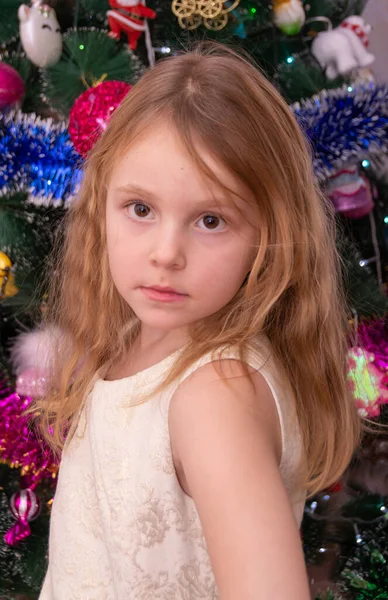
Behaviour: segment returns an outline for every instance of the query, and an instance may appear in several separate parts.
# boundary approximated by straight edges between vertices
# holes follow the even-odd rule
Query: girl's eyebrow
[[[115,189],[115,191],[119,191],[129,193],[135,194],[140,196],[147,197],[151,199],[156,199],[157,197],[154,193],[140,186],[132,184],[126,184]]]
[[[215,197],[217,196],[210,196],[210,197],[200,201],[196,201],[193,207],[197,209],[206,208],[226,208],[235,209],[235,207],[226,196],[221,196]],[[115,192],[117,191],[134,194],[154,201],[158,199],[158,196],[153,192],[141,186],[133,184],[127,184],[116,188]]]

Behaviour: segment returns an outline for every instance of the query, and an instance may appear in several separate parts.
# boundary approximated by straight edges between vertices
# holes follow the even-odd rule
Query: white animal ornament
[[[322,68],[326,70],[326,77],[331,80],[339,76],[348,74],[353,70],[368,67],[374,62],[375,58],[367,49],[369,44],[368,35],[371,29],[370,25],[366,24],[362,17],[356,16],[350,16],[341,23],[337,28],[319,33],[312,43],[311,51],[320,64]]]
[[[22,4],[18,10],[18,17],[20,22],[19,29],[21,43],[26,54],[31,61],[37,66],[43,68],[55,64],[59,59],[62,53],[62,37],[60,27],[54,9],[40,2],[33,2],[32,7]]]

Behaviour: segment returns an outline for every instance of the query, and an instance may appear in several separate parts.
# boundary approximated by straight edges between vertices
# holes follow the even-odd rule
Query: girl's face
[[[257,232],[253,210],[247,202],[236,198],[238,209],[217,184],[205,179],[183,148],[178,137],[166,126],[148,132],[130,148],[113,170],[108,190],[106,214],[108,256],[113,281],[118,291],[135,313],[143,325],[160,332],[184,328],[220,310],[234,297],[244,281],[256,254]],[[223,167],[203,151],[200,155],[219,180],[241,197],[248,200],[250,192]]]

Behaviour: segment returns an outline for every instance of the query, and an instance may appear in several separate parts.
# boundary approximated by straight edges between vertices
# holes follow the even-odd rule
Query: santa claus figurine
[[[111,31],[110,36],[119,41],[122,31],[127,35],[129,45],[132,51],[136,49],[139,37],[145,32],[147,38],[149,34],[147,19],[154,19],[157,13],[145,6],[145,0],[142,3],[137,0],[108,0],[111,8],[107,13],[108,20]]]

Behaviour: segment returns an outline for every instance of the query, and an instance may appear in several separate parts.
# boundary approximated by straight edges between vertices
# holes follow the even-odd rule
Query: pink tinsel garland
[[[386,319],[375,319],[368,322],[363,322],[359,325],[358,332],[358,345],[375,355],[375,365],[383,372],[388,372],[388,324]]]
[[[12,467],[20,469],[26,487],[33,489],[44,478],[55,478],[58,470],[58,463],[54,458],[50,450],[37,436],[31,425],[31,419],[23,414],[32,401],[32,397],[19,395],[12,388],[4,374],[0,374],[0,460],[7,463]]]

